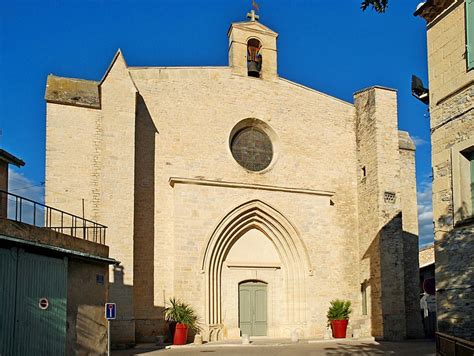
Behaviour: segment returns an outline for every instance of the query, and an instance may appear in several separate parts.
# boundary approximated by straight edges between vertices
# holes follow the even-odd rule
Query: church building
[[[245,334],[252,336],[289,337],[296,331],[300,338],[323,338],[327,332],[326,315],[331,299],[350,299],[353,307],[349,328],[352,334],[393,340],[422,335],[418,294],[418,230],[414,154],[416,149],[408,133],[398,130],[396,90],[377,86],[355,92],[353,104],[285,79],[278,75],[277,33],[260,22],[253,11],[248,21],[232,23],[227,33],[229,40],[229,65],[218,67],[130,67],[119,49],[100,82],[49,75],[47,83],[46,203],[82,216],[83,198],[86,216],[107,225],[110,256],[121,262],[110,273],[109,302],[117,302],[118,318],[112,322],[113,343],[147,342],[166,332],[162,312],[172,296],[192,305],[199,316],[204,340],[236,339]]]

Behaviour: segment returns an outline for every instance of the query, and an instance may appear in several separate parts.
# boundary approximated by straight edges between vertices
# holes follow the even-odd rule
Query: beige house
[[[428,62],[430,89],[429,95],[431,126],[433,181],[433,215],[435,230],[435,248],[438,330],[442,333],[474,341],[474,218],[474,43],[474,2],[458,0],[429,0],[418,8],[415,14],[424,18],[427,22]]]
[[[355,335],[372,335],[390,340],[422,335],[419,311],[418,280],[418,238],[414,152],[415,148],[408,134],[397,129],[397,91],[379,86],[355,92],[352,104],[277,76],[277,33],[257,21],[255,14],[250,14],[250,21],[234,23],[229,27],[229,67],[129,67],[119,50],[100,82],[49,76],[46,92],[47,116],[46,202],[79,213],[84,198],[87,214],[109,226],[110,253],[122,264],[111,273],[110,299],[118,304],[118,319],[113,322],[112,336],[115,343],[147,341],[164,332],[162,311],[170,297],[178,297],[194,306],[201,318],[204,339],[239,338],[242,332],[253,336],[288,337],[295,331],[302,337],[321,338],[326,334],[326,313],[331,299],[349,299],[353,304],[351,327]]]

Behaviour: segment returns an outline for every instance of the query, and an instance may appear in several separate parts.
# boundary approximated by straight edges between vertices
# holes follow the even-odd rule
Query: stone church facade
[[[354,334],[390,339],[421,336],[418,306],[418,238],[414,146],[407,132],[398,131],[396,90],[375,86],[354,93],[354,103],[346,102],[277,76],[277,34],[254,19],[232,24],[229,30],[229,67],[129,67],[119,50],[100,82],[49,76],[46,90],[47,114],[46,203],[81,214],[83,198],[87,215],[108,225],[109,254],[122,263],[111,272],[109,300],[118,303],[118,319],[111,324],[114,343],[149,341],[163,332],[162,311],[170,297],[177,297],[194,306],[201,319],[203,339],[238,338],[241,333],[273,337],[288,337],[296,330],[301,337],[323,337],[326,332],[326,313],[331,299],[348,299],[354,304],[351,325]]]

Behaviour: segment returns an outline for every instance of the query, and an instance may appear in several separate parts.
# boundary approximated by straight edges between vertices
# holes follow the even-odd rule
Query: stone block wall
[[[46,123],[46,163],[45,186],[45,201],[47,205],[53,206],[82,217],[82,199],[84,199],[85,213],[86,217],[94,220],[98,219],[96,199],[98,168],[98,161],[97,142],[95,138],[99,130],[98,126],[102,117],[102,112],[98,109],[69,106],[47,102],[47,115],[48,119]]]
[[[104,306],[108,299],[108,265],[104,264],[91,263],[81,260],[70,258],[68,264],[67,318],[67,347],[66,354],[71,355],[81,355],[86,354],[103,355],[107,355],[107,322],[104,315]],[[103,283],[97,283],[97,276],[103,277]]]
[[[465,0],[453,0],[445,11],[428,24],[427,37],[428,62],[429,70],[430,108],[432,127],[436,126],[439,121],[435,112],[437,111],[436,107],[442,99],[454,92],[468,85],[474,78],[474,71],[467,71],[466,54]]]
[[[142,97],[138,95],[137,102],[137,113],[135,123],[135,185],[133,217],[134,221],[133,241],[134,275],[133,291],[134,307],[134,317],[136,328],[136,339],[144,341],[155,342],[155,336],[163,333],[163,325],[161,321],[164,303],[160,303],[160,307],[154,305],[153,282],[155,275],[155,211],[160,207],[155,202],[155,155],[156,141],[158,137],[158,132],[148,111]],[[164,262],[167,252],[161,248],[159,259]]]
[[[374,87],[355,93],[357,146],[359,175],[358,191],[359,197],[359,245],[361,260],[360,284],[367,288],[370,298],[369,307],[372,326],[372,336],[385,339],[399,339],[420,334],[421,328],[417,306],[418,298],[417,247],[416,188],[414,166],[414,146],[404,132],[399,135],[397,121],[396,93],[389,89]],[[402,212],[408,216],[402,223]]]
[[[435,268],[437,293],[436,296],[437,307],[438,331],[459,337],[474,341],[474,324],[472,320],[472,316],[474,312],[474,293],[472,292],[474,277],[473,257],[474,243],[474,223],[469,225],[456,227],[435,242],[436,256]]]
[[[461,219],[466,216],[463,205],[468,203],[469,194],[462,194],[465,198],[459,203],[455,203],[454,191],[459,191],[461,183],[460,176],[454,178],[453,174],[460,169],[457,157],[463,149],[468,149],[472,144],[468,143],[473,140],[474,116],[473,110],[474,86],[472,85],[434,107],[432,118],[432,127],[431,131],[433,179],[433,209],[435,228],[435,240],[441,239],[444,230],[452,228],[457,220]]]
[[[473,340],[473,324],[472,319],[465,316],[474,314],[474,305],[472,301],[472,287],[474,283],[474,251],[473,246],[474,236],[473,221],[470,217],[473,207],[469,210],[471,190],[469,184],[463,184],[462,177],[471,173],[459,164],[463,150],[474,149],[474,120],[472,99],[474,92],[472,85],[459,93],[437,105],[434,119],[439,124],[432,128],[433,200],[433,216],[435,228],[435,266],[437,289],[437,308],[438,330],[455,336]]]
[[[135,339],[133,287],[134,281],[134,216],[135,172],[135,133],[136,97],[137,91],[131,79],[123,56],[118,52],[101,86],[101,103],[102,119],[101,124],[102,136],[100,158],[100,209],[99,218],[102,223],[108,226],[110,253],[114,258],[121,262],[121,271],[114,270],[112,274],[114,278],[110,284],[110,302],[116,302],[120,313],[112,328],[112,337],[124,343],[133,343]]]
[[[428,58],[430,85],[430,106],[433,180],[433,216],[435,231],[435,252],[437,299],[438,331],[472,340],[474,335],[472,318],[465,317],[474,314],[474,305],[472,301],[472,288],[474,284],[474,250],[472,244],[474,240],[472,215],[470,177],[469,169],[463,163],[463,154],[474,149],[474,71],[467,68],[466,55],[466,36],[465,1],[453,1],[448,3],[444,10],[428,23]]]
[[[422,338],[424,335],[421,327],[422,323],[419,311],[419,255],[418,222],[415,161],[415,146],[407,132],[399,132],[400,144],[400,171],[401,203],[403,215],[403,248],[404,264],[405,306],[407,338]]]
[[[110,246],[110,255],[123,263],[120,269],[111,270],[110,301],[117,303],[119,312],[117,320],[112,324],[112,335],[123,343],[133,343],[135,339],[133,301],[133,253],[134,209],[135,121],[136,89],[131,79],[123,57],[118,51],[101,85],[100,108],[66,105],[49,101],[47,105],[46,152],[46,203],[82,217],[82,199],[84,199],[85,217],[108,226],[106,243]]]

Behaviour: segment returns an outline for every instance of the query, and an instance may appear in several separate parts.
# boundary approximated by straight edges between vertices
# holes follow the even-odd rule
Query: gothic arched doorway
[[[206,292],[206,310],[205,321],[209,329],[209,340],[223,339],[225,329],[234,327],[234,325],[226,325],[226,321],[229,317],[222,305],[223,283],[222,275],[227,256],[236,242],[249,231],[259,231],[271,245],[275,251],[281,264],[280,275],[281,285],[279,289],[281,303],[279,316],[281,320],[278,324],[279,330],[293,330],[306,324],[306,277],[311,271],[308,255],[305,247],[295,228],[279,211],[260,201],[253,200],[236,208],[224,217],[214,230],[209,239],[202,256],[202,270],[205,274]],[[282,332],[274,331],[272,336],[283,336],[288,331]],[[270,322],[268,327],[272,327]]]

